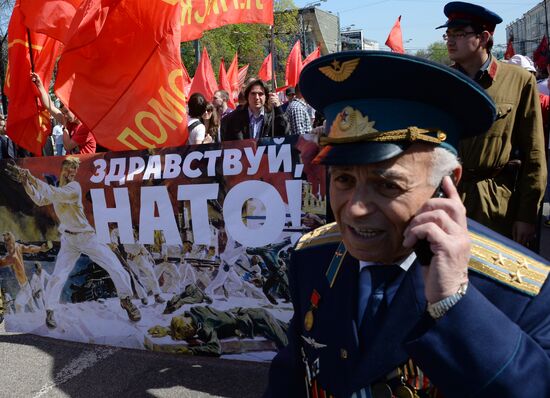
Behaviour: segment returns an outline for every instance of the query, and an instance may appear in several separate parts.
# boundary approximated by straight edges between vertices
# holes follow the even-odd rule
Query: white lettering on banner
[[[97,239],[103,243],[110,243],[109,223],[117,223],[122,243],[134,243],[129,197],[128,188],[114,188],[113,191],[115,202],[115,207],[109,208],[106,206],[105,189],[91,189],[90,192],[92,203]]]
[[[148,156],[147,164],[144,158],[136,156],[128,158],[96,159],[93,163],[96,169],[94,173],[89,180],[94,183],[103,183],[108,186],[115,182],[122,186],[127,181],[133,181],[137,175],[143,174],[143,180],[176,179],[181,173],[188,178],[199,178],[205,174],[209,177],[238,175],[242,173],[246,160],[249,165],[246,171],[247,175],[257,174],[264,160],[268,162],[269,173],[291,172],[293,167],[291,147],[288,143],[283,145],[277,145],[259,146],[255,151],[251,146],[240,149],[235,148],[200,151],[193,151],[186,154],[184,158],[178,153],[160,154]],[[301,177],[303,165],[297,164],[294,174],[296,178]],[[202,162],[194,167],[193,162],[202,160],[206,159],[206,168]]]
[[[203,153],[195,151],[188,154],[184,159],[182,167],[182,171],[185,176],[189,178],[196,178],[202,175],[200,169],[191,169],[191,163],[196,160],[198,161],[203,158]]]
[[[224,149],[223,164],[223,175],[237,175],[241,173],[243,168],[241,162],[242,152],[238,149]]]
[[[97,168],[96,169],[94,173],[90,178],[91,183],[100,183],[104,180],[106,172],[107,162],[103,159],[97,159],[93,161],[93,165]]]
[[[264,246],[276,241],[279,237],[284,227],[286,216],[285,206],[277,190],[270,184],[260,181],[244,181],[233,187],[226,195],[223,206],[223,215],[227,233],[237,241],[245,246],[252,247],[259,247]],[[242,219],[242,208],[246,201],[253,198],[260,200],[263,204],[265,208],[265,222],[261,227],[253,229],[246,226]]]
[[[135,175],[143,173],[145,169],[145,162],[143,158],[139,157],[130,157],[129,160],[129,166],[128,170],[127,181],[133,181]]]
[[[274,186],[262,181],[243,181],[228,191],[223,204],[223,215],[227,231],[237,242],[250,247],[264,246],[278,239],[284,227],[286,219],[286,211],[285,202]],[[142,186],[141,191],[139,223],[139,242],[145,244],[153,244],[155,230],[163,231],[167,244],[178,245],[182,243],[174,212],[174,208],[166,186]],[[122,243],[134,243],[131,216],[131,205],[128,188],[112,188],[116,206],[108,208],[106,204],[105,189],[90,189],[93,208],[93,212],[98,240],[109,243],[109,223],[117,223]],[[208,213],[208,200],[217,200],[219,193],[219,183],[177,185],[177,201],[190,201],[190,220],[194,243],[209,245],[212,239]],[[294,228],[299,228],[301,224],[301,180],[289,180],[285,182],[291,223]],[[242,207],[250,199],[256,199],[263,203],[265,210],[265,221],[260,228],[249,228],[242,219]]]
[[[174,215],[173,207],[166,186],[143,186],[141,189],[141,203],[139,225],[139,242],[143,244],[154,244],[154,230],[162,231],[167,244],[174,245],[181,245],[182,243]]]
[[[279,171],[282,163],[284,165],[283,172],[291,172],[292,168],[291,147],[288,143],[283,145],[282,144],[278,153],[277,152],[277,145],[268,145],[268,155],[269,173],[275,173]]]
[[[177,197],[178,201],[185,200],[189,200],[192,217],[191,218],[191,223],[194,239],[194,243],[199,244],[210,245],[211,241],[211,232],[209,222],[207,200],[214,200],[218,198],[219,184],[214,183],[211,184],[182,185],[178,186]]]
[[[154,179],[162,179],[162,164],[160,155],[154,155],[149,157],[147,166],[143,176],[143,180],[149,180],[152,175]]]
[[[205,151],[204,156],[204,158],[208,159],[207,170],[207,174],[210,178],[216,176],[216,160],[222,155],[222,151],[220,150],[213,150],[211,151]]]
[[[286,180],[285,183],[286,190],[288,203],[288,210],[289,210],[292,227],[297,228],[301,227],[302,193],[302,180]]]
[[[114,158],[110,160],[109,171],[105,178],[105,185],[109,186],[112,182],[116,182],[120,185],[124,185],[126,178],[126,158]]]
[[[180,173],[182,160],[181,156],[177,154],[165,154],[165,163],[163,177],[165,179],[170,179],[178,177]]]
[[[259,146],[254,154],[253,148],[249,147],[245,147],[244,150],[246,157],[250,164],[250,166],[247,171],[247,175],[253,175],[257,173],[259,169],[262,158],[266,148],[265,146]]]

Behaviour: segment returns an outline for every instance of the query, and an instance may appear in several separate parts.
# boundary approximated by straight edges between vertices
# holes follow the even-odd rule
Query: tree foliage
[[[264,58],[270,53],[270,26],[255,24],[237,24],[224,26],[204,33],[204,35],[200,40],[201,52],[204,45],[207,49],[217,76],[220,60],[224,59],[226,68],[228,67],[236,51],[239,56],[239,67],[249,64],[249,76],[256,76]],[[274,59],[278,86],[284,84],[284,79],[286,60],[291,49],[295,42],[300,37],[298,22],[298,10],[294,4],[293,0],[275,0],[274,31],[274,44],[275,50]],[[193,76],[196,67],[194,45],[192,41],[181,44],[182,59],[191,76]]]
[[[441,63],[445,65],[449,65],[453,62],[449,59],[446,45],[444,41],[435,42],[430,44],[426,50],[421,50],[417,51],[416,56],[417,56]]]

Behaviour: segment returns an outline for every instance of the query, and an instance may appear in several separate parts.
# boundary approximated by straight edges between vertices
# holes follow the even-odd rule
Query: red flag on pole
[[[264,60],[258,73],[258,78],[265,82],[270,82],[272,79],[272,57],[271,53],[269,53]]]
[[[511,58],[515,55],[515,53],[512,42],[513,42],[513,38],[511,37],[510,37],[507,44],[507,48],[505,54],[504,53],[504,58],[505,60],[509,60]]]
[[[238,80],[239,88],[244,86],[248,70],[249,66],[249,64],[246,65],[238,69]]]
[[[235,106],[231,94],[232,91],[231,84],[229,81],[225,68],[224,61],[223,57],[220,62],[219,71],[219,89],[225,90],[225,91],[229,93],[229,99],[228,103],[229,107],[233,108],[234,110]]]
[[[320,46],[318,46],[315,50],[306,57],[302,63],[302,68],[312,61],[320,57],[321,53]]]
[[[298,84],[300,73],[302,68],[302,64],[301,47],[300,40],[298,40],[293,47],[288,57],[286,65],[286,69],[285,86],[289,86],[294,87]]]
[[[204,31],[230,24],[249,23],[258,23],[262,24],[273,25],[273,14],[274,4],[273,0],[239,1],[219,1],[188,0],[182,1],[181,26],[181,42],[197,39],[201,37]],[[179,3],[178,1],[172,0],[163,0],[172,3]]]
[[[227,75],[229,82],[231,86],[231,90],[229,91],[231,99],[233,100],[233,103],[237,103],[238,99],[238,96],[240,88],[239,84],[238,67],[238,55],[239,54],[235,53],[234,57],[227,71]]]
[[[83,0],[41,0],[39,3],[34,0],[21,0],[21,11],[24,16],[24,21],[25,25],[35,32],[44,34],[54,38],[59,41],[65,43],[67,33],[78,8]]]
[[[400,15],[391,30],[385,43],[393,52],[400,53],[405,53],[403,45],[401,26],[400,25],[401,16]]]
[[[9,99],[9,116],[7,122],[7,134],[15,143],[36,155],[41,156],[43,146],[50,133],[50,117],[48,112],[40,103],[36,89],[30,78],[31,68],[31,51],[34,70],[40,77],[45,87],[48,88],[57,56],[59,55],[61,43],[44,35],[33,32],[24,26],[19,2],[17,1],[13,10],[8,29],[8,67],[5,84],[5,93]]]
[[[56,94],[94,134],[99,144],[111,150],[121,150],[182,145],[187,141],[187,130],[183,74],[180,52],[180,40],[181,12],[180,3],[158,2],[152,8],[149,0],[86,0],[86,6],[78,9],[67,37],[65,48],[58,64],[58,73],[56,81]]]
[[[218,87],[208,53],[206,47],[203,48],[201,59],[195,73],[189,94],[200,93],[209,101],[211,100],[214,94],[218,89]]]
[[[539,45],[536,49],[533,54],[533,60],[535,64],[539,70],[545,70],[547,65],[548,51],[548,40],[545,34]]]

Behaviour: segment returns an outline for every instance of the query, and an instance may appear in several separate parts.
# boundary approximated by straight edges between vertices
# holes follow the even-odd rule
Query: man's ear
[[[484,31],[479,34],[479,36],[481,41],[480,45],[481,44],[483,48],[486,48],[490,38],[492,37],[491,33],[487,32],[489,31]]]
[[[463,169],[462,170],[462,166],[458,166],[458,167],[454,169],[451,175],[451,179],[452,179],[455,186],[458,186],[458,184],[461,178]]]

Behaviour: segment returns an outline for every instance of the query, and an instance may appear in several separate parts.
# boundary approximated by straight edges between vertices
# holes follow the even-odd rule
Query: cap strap
[[[358,142],[368,141],[373,142],[404,141],[410,142],[419,141],[423,141],[438,144],[440,144],[446,140],[447,134],[441,130],[435,129],[420,128],[415,126],[412,126],[402,129],[380,132],[371,132],[366,134],[347,137],[321,137],[320,141],[321,145]]]

